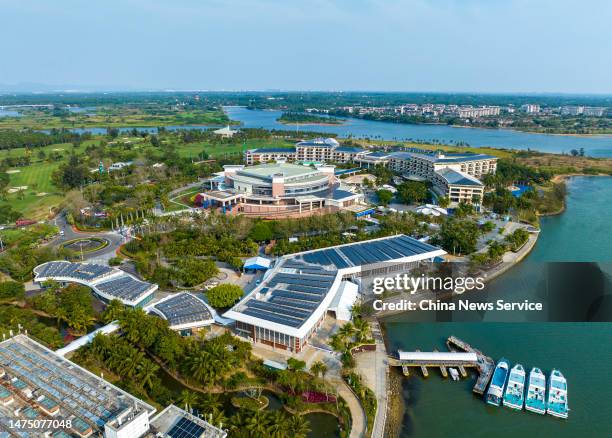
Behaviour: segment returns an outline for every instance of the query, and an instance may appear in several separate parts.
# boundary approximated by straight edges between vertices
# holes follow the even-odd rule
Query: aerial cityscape
[[[0,437],[211,438],[351,438],[539,435],[547,437],[610,436],[612,431],[606,408],[612,389],[608,368],[612,357],[612,233],[612,107],[610,3],[593,0],[578,8],[573,2],[467,2],[383,0],[379,2],[257,0],[249,2],[140,1],[80,2],[25,0],[18,5],[2,1],[6,61],[0,79]]]

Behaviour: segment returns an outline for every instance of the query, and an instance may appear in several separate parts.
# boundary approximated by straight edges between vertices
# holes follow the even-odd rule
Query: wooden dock
[[[478,359],[478,363],[477,368],[479,375],[473,388],[473,392],[478,394],[483,395],[495,369],[495,363],[492,359],[462,340],[454,336],[450,336],[447,340],[447,347],[452,351],[460,351],[477,353]],[[462,375],[466,372],[460,368],[460,371]]]
[[[495,369],[495,363],[492,359],[455,336],[450,336],[446,343],[450,353],[465,353],[454,356],[455,354],[441,353],[436,350],[430,353],[422,353],[419,349],[413,353],[399,352],[397,357],[393,357],[389,356],[388,361],[390,366],[401,366],[403,374],[406,376],[410,375],[409,367],[419,367],[424,377],[429,377],[428,368],[439,368],[443,377],[448,377],[448,368],[454,368],[458,369],[460,376],[466,378],[468,375],[466,368],[475,368],[478,373],[478,377],[472,391],[478,394],[483,395]]]

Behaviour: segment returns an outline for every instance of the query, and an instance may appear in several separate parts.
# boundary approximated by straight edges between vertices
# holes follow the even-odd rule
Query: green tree
[[[376,191],[377,198],[380,204],[384,206],[386,206],[390,203],[393,198],[393,194],[391,191],[384,189],[380,189]]]
[[[244,293],[242,289],[239,286],[230,284],[222,284],[213,288],[206,292],[210,305],[217,308],[226,308],[231,306],[241,299]]]
[[[416,181],[408,181],[401,184],[397,187],[398,192],[397,196],[400,201],[405,204],[420,203],[427,200],[429,197],[429,193],[427,185],[425,183]]]
[[[465,220],[449,219],[444,222],[441,227],[439,233],[433,241],[439,244],[447,251],[455,255],[462,255],[471,253],[475,251],[479,232],[478,226],[472,221]]]
[[[136,376],[140,384],[143,388],[151,390],[153,388],[159,367],[159,366],[149,360],[143,360],[139,365],[138,370]]]
[[[24,284],[19,282],[13,281],[4,281],[0,283],[0,299],[4,300],[7,299],[16,300],[20,300],[24,298],[25,294],[25,289]]]
[[[264,221],[258,221],[253,227],[249,235],[249,237],[255,241],[260,242],[270,241],[273,237],[273,231],[269,223]]]
[[[291,357],[287,359],[287,364],[289,369],[293,371],[303,371],[306,366],[306,362]]]
[[[124,311],[125,307],[121,301],[117,299],[112,299],[108,304],[102,314],[102,318],[105,323],[109,323],[120,318]]]
[[[198,395],[194,392],[186,389],[181,391],[179,399],[180,405],[181,407],[190,412],[198,400]]]
[[[311,365],[310,370],[310,372],[316,376],[318,377],[319,376],[324,377],[328,370],[327,366],[324,362],[320,361],[316,361]]]
[[[307,419],[300,415],[294,415],[289,418],[288,430],[289,434],[287,435],[296,438],[306,438],[308,434],[311,430],[310,428],[310,424]]]
[[[438,205],[443,208],[447,208],[450,204],[450,200],[448,197],[444,196],[445,197],[439,197],[438,200]]]

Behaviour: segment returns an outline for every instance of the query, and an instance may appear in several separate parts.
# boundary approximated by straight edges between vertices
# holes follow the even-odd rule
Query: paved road
[[[51,245],[58,246],[64,242],[71,240],[80,238],[95,237],[106,239],[110,244],[101,250],[83,254],[83,260],[96,260],[101,262],[105,262],[114,257],[119,246],[127,240],[117,232],[97,232],[75,231],[71,225],[67,223],[64,215],[59,215],[51,222],[65,232],[63,236],[59,236],[51,242]]]

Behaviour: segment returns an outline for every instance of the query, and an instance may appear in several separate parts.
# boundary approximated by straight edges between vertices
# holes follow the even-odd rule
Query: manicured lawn
[[[183,145],[179,145],[177,149],[181,156],[197,159],[202,152],[208,153],[210,158],[220,158],[237,154],[245,150],[266,147],[285,148],[290,148],[294,146],[294,143],[279,139],[272,139],[268,140],[260,139],[255,140],[250,140],[245,143],[229,144],[220,144],[212,145],[208,142],[202,142]]]
[[[45,217],[49,213],[49,208],[58,204],[61,200],[64,197],[51,180],[52,173],[57,169],[60,163],[37,162],[26,167],[16,168],[20,172],[10,174],[10,182],[9,187],[17,187],[28,186],[22,193],[11,193],[7,195],[7,200],[2,202],[0,205],[9,203],[14,209],[23,212],[24,217],[35,219],[40,219]]]

